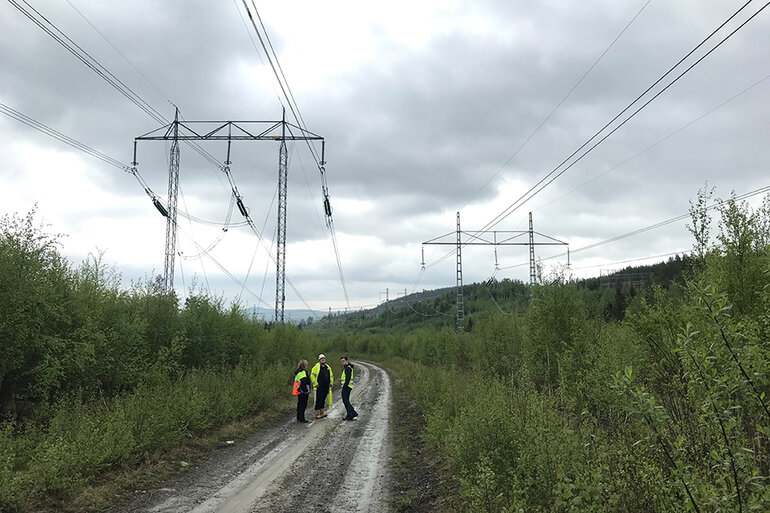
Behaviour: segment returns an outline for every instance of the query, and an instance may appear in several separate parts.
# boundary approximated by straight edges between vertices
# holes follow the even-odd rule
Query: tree
[[[710,237],[710,229],[711,219],[708,210],[708,204],[713,194],[715,187],[709,189],[707,183],[703,188],[698,190],[696,202],[693,204],[692,200],[689,201],[690,205],[689,212],[692,224],[688,224],[687,228],[696,240],[692,248],[702,264],[705,262],[705,258],[709,249]]]

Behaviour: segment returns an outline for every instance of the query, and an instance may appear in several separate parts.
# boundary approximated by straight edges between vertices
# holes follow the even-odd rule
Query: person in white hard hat
[[[316,420],[327,416],[324,410],[332,407],[332,396],[333,374],[331,367],[326,364],[326,358],[324,354],[320,354],[317,362],[311,370],[311,379],[315,392],[315,400]]]

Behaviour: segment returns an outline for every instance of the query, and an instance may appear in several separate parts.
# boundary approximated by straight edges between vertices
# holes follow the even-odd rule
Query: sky
[[[255,2],[248,9],[259,14],[307,129],[326,141],[326,173],[345,289],[342,284],[330,232],[324,224],[320,173],[304,143],[289,143],[286,267],[286,309],[310,308],[323,312],[374,306],[386,298],[456,284],[454,247],[421,244],[447,233],[446,242],[454,242],[458,211],[463,231],[481,230],[553,170],[565,172],[490,228],[501,232],[527,230],[530,211],[535,231],[569,244],[570,268],[561,246],[535,246],[544,275],[595,276],[630,265],[652,263],[693,248],[685,220],[583,251],[584,247],[687,213],[690,203],[707,183],[720,199],[770,185],[767,169],[770,153],[770,8],[764,10],[572,167],[558,166],[744,4],[710,0],[453,1],[327,2]],[[175,105],[183,120],[280,120],[286,100],[248,19],[243,1],[139,0],[131,2],[13,0],[23,7],[35,9],[164,117],[173,120]],[[133,176],[5,116],[0,116],[0,215],[24,215],[32,209],[47,232],[62,234],[61,251],[74,266],[96,255],[120,274],[124,288],[152,279],[164,269],[165,221]],[[272,309],[275,303],[275,250],[278,144],[271,141],[233,142],[230,171],[263,241],[247,228],[226,225],[243,221],[236,208],[230,216],[231,189],[226,176],[187,145],[181,144],[179,203],[180,215],[174,285],[180,297],[204,293],[244,305]],[[24,16],[10,1],[0,5],[0,103],[127,165],[131,163],[134,139],[161,126]],[[464,283],[498,279],[530,280],[527,247],[466,246],[461,257]],[[164,203],[167,195],[169,145],[161,141],[141,141],[137,147],[138,173]],[[752,2],[668,79],[672,79],[764,5]],[[226,142],[206,142],[201,145],[220,161],[226,160]]]

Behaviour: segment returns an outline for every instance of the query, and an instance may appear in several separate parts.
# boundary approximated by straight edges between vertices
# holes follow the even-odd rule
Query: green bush
[[[132,392],[100,401],[83,402],[79,399],[70,398],[60,400],[48,425],[15,434],[12,425],[6,425],[0,434],[0,506],[39,501],[55,504],[59,500],[73,497],[88,484],[94,482],[106,470],[133,466],[159,451],[164,451],[203,430],[271,408],[288,393],[287,376],[291,374],[291,368],[281,364],[267,366],[243,363],[228,371],[219,372],[210,370],[195,371],[177,382],[159,375],[153,384],[140,385]],[[23,451],[14,450],[20,446],[25,447]]]

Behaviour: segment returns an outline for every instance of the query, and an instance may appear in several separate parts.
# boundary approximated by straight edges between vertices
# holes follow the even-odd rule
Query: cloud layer
[[[724,3],[682,2],[594,2],[393,2],[377,7],[357,2],[274,2],[258,8],[309,129],[327,139],[328,179],[344,272],[352,307],[376,303],[380,292],[454,285],[454,258],[430,267],[452,247],[426,246],[427,269],[420,279],[421,243],[455,229],[455,212],[462,211],[463,229],[478,230],[555,167],[738,8]],[[770,13],[762,12],[664,94],[557,180],[494,228],[498,230],[526,230],[527,212],[533,211],[535,229],[579,248],[687,212],[689,199],[708,181],[722,197],[767,186],[770,79]],[[36,9],[168,119],[173,116],[172,101],[187,120],[280,119],[279,89],[240,3],[134,1],[130,8],[89,0],[41,3]],[[52,231],[67,233],[63,250],[75,262],[100,248],[128,281],[162,271],[165,224],[133,177],[4,117],[0,119],[0,213],[27,212],[35,202]],[[0,19],[2,37],[0,97],[3,103],[121,161],[130,163],[133,138],[159,126],[6,2]],[[233,144],[233,177],[265,239],[261,250],[253,233],[243,228],[221,229],[181,220],[176,288],[185,296],[195,275],[197,286],[229,299],[242,295],[242,288],[219,269],[220,264],[247,286],[242,302],[274,304],[275,271],[267,253],[274,235],[278,148],[271,142]],[[290,146],[287,273],[304,300],[320,311],[345,307],[333,249],[323,222],[319,175],[305,145]],[[231,199],[226,177],[183,144],[180,207],[197,217],[220,222],[226,218]],[[690,249],[691,243],[683,222],[574,255],[578,267]],[[139,145],[139,171],[156,194],[166,196],[168,147],[148,141]],[[463,256],[465,281],[483,281],[495,271],[492,247],[467,249]],[[639,11],[638,17],[527,144],[521,146]],[[527,262],[526,247],[498,250],[501,266]],[[497,273],[498,277],[528,280],[527,265]],[[303,301],[287,286],[287,308],[303,307]],[[205,149],[224,161],[225,145],[209,143]],[[538,247],[538,256],[546,257],[561,251]],[[221,238],[206,256],[195,257]],[[576,275],[599,274],[600,266]]]

